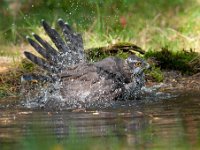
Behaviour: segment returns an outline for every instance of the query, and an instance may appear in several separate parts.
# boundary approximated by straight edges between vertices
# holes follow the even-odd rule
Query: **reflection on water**
[[[102,110],[92,110],[76,112],[63,111],[59,112],[49,112],[41,110],[24,110],[16,108],[12,108],[1,107],[0,112],[0,147],[4,149],[15,149],[20,146],[19,141],[23,138],[32,135],[39,135],[44,134],[43,137],[48,137],[55,136],[59,139],[66,137],[72,132],[72,127],[77,133],[79,138],[83,138],[100,137],[107,138],[111,136],[116,136],[119,140],[124,142],[124,148],[129,149],[133,148],[138,149],[160,148],[161,149],[167,146],[172,148],[181,147],[196,149],[200,148],[200,95],[196,94],[191,95],[186,95],[171,99],[155,101],[141,101],[131,102],[128,104],[121,104],[123,103],[116,104],[116,107]]]

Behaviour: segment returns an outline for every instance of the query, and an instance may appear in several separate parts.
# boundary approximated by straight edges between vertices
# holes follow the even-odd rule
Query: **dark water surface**
[[[200,149],[200,94],[195,93],[193,94],[183,94],[175,98],[159,100],[150,100],[131,102],[128,104],[119,103],[113,108],[109,108],[102,110],[91,110],[75,112],[66,111],[54,112],[39,110],[21,109],[10,106],[7,109],[4,105],[0,107],[0,150],[7,149],[20,149],[21,146],[24,140],[28,137],[36,136],[43,137],[43,140],[53,137],[59,141],[76,132],[77,138],[83,139],[92,138],[99,138],[110,139],[110,137],[114,137],[123,144],[121,144],[123,149]]]

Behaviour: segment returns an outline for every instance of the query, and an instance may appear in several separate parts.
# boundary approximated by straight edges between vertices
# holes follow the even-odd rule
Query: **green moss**
[[[103,59],[107,57],[109,55],[107,54],[103,51],[103,47],[99,47],[97,48],[93,48],[86,50],[86,54],[87,60],[91,61],[92,62],[98,61]]]
[[[164,80],[164,76],[162,71],[161,71],[159,67],[155,67],[155,65],[153,65],[151,69],[152,70],[147,70],[146,73],[147,76],[151,78],[151,80],[158,82],[162,82]]]
[[[196,63],[192,64],[191,62],[200,58],[199,54],[191,50],[189,51],[184,50],[180,51],[176,51],[170,50],[166,47],[164,48],[162,48],[161,51],[152,51],[152,50],[145,53],[145,58],[150,58],[152,57],[157,61],[158,65],[161,69],[165,69],[176,70],[183,72],[181,73],[189,74],[193,74],[198,72],[198,68],[194,67],[200,65],[200,62],[196,61]]]
[[[109,56],[115,56],[120,58],[125,59],[132,54],[137,54],[135,53],[143,54],[145,53],[141,48],[136,45],[132,43],[124,42],[118,42],[120,43],[113,44],[106,47],[91,48],[91,49],[86,50],[86,52],[87,60],[92,61],[98,61],[103,59]]]

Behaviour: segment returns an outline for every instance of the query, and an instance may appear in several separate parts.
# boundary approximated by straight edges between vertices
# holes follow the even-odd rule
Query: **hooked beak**
[[[149,63],[146,62],[145,70],[147,70],[151,68],[151,65],[150,67]]]

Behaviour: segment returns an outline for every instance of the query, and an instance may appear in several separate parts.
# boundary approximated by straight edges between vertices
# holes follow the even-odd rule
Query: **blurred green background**
[[[10,55],[14,50],[20,51],[22,47],[16,47],[22,44],[27,44],[25,38],[26,35],[31,35],[32,32],[40,33],[40,35],[44,33],[40,25],[41,18],[47,20],[53,27],[57,27],[56,24],[57,19],[62,18],[75,28],[75,30],[82,33],[86,48],[101,46],[122,41],[127,41],[132,42],[146,50],[156,50],[166,46],[174,50],[189,49],[193,49],[196,51],[200,51],[199,47],[200,35],[200,0],[122,0],[46,0],[0,0],[0,49],[0,55]]]

